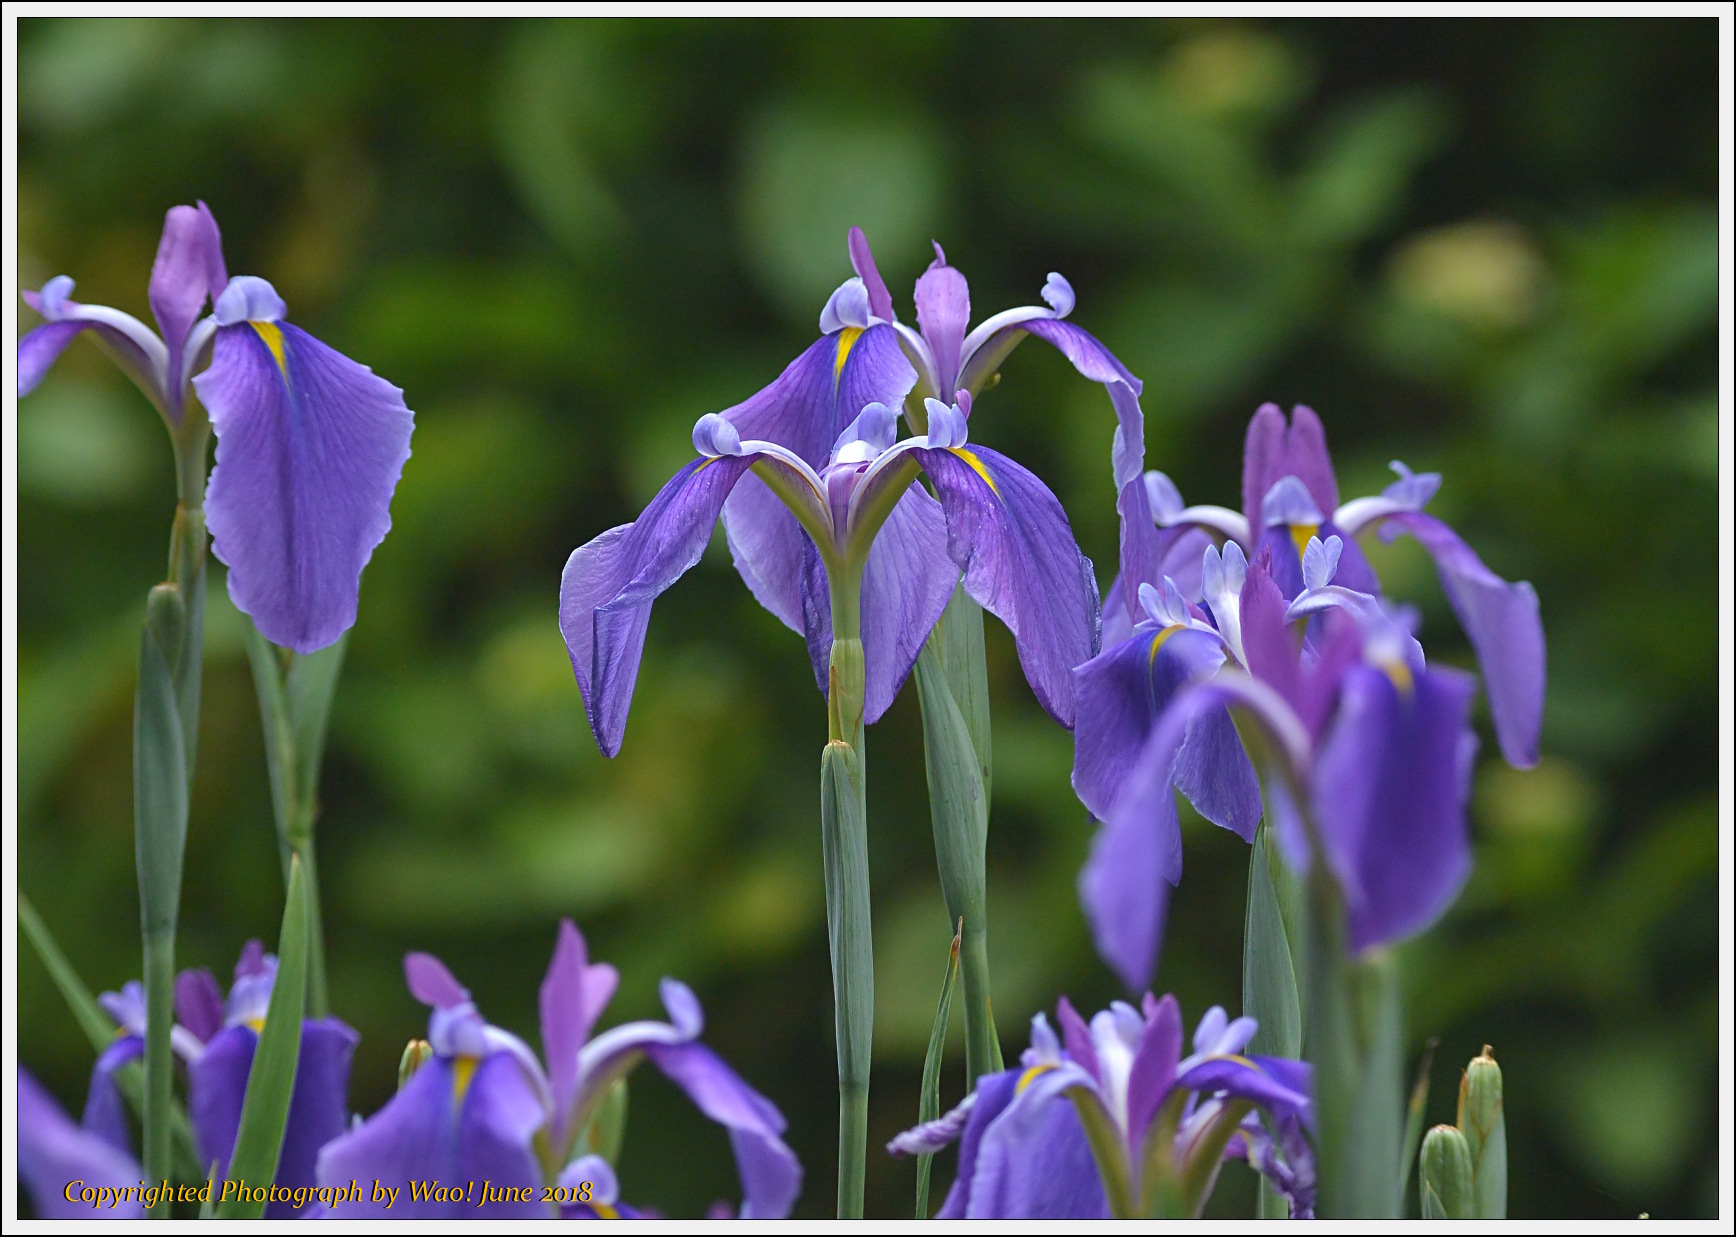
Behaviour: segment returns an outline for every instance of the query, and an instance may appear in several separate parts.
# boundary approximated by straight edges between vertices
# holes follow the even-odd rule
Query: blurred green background
[[[203,197],[222,223],[230,269],[273,279],[300,324],[404,387],[418,424],[387,539],[371,561],[334,718],[320,827],[334,1007],[362,1032],[351,1096],[365,1114],[389,1097],[402,1044],[426,1025],[398,969],[407,948],[443,955],[494,1021],[534,1037],[535,991],[563,914],[624,974],[610,1020],[657,1014],[656,979],[681,976],[705,1001],[709,1041],[782,1108],[809,1176],[799,1213],[825,1215],[831,1203],[836,1099],[814,774],[825,721],[801,642],[751,600],[717,537],[702,563],[658,604],[622,756],[597,754],[555,625],[557,577],[570,549],[633,515],[687,454],[693,419],[754,392],[812,339],[823,298],[847,274],[845,227],[863,224],[904,315],[933,236],[972,281],[977,316],[1032,301],[1052,268],[1072,279],[1080,321],[1145,379],[1148,457],[1193,501],[1236,503],[1243,427],[1261,400],[1312,404],[1328,424],[1346,497],[1375,491],[1392,456],[1447,476],[1435,505],[1502,575],[1536,583],[1552,654],[1544,764],[1517,775],[1484,750],[1474,801],[1477,871],[1445,923],[1404,951],[1413,1037],[1440,1036],[1430,1120],[1450,1120],[1458,1067],[1488,1041],[1506,1067],[1514,1216],[1715,1215],[1716,37],[1710,21],[931,22],[21,21],[19,43],[21,281],[73,274],[80,297],[146,315],[145,284],[164,210]],[[162,572],[173,495],[169,448],[147,403],[85,342],[19,410],[19,880],[93,986],[116,987],[140,968],[130,826],[130,711],[143,595]],[[1120,994],[1089,946],[1072,887],[1091,832],[1069,789],[1070,739],[1035,707],[1004,629],[989,624],[997,754],[989,886],[996,1007],[1009,1053],[1061,992],[1089,1010]],[[282,898],[255,704],[236,619],[214,572],[198,781],[193,802],[180,958],[226,974],[246,936],[274,939]],[[934,875],[916,704],[907,690],[872,735],[871,835],[879,993],[871,1136],[880,1144],[915,1118],[920,1061],[950,933]],[[1015,353],[972,427],[1053,485],[1106,586],[1115,554],[1108,400],[1036,344]],[[1194,1018],[1213,1002],[1237,1007],[1246,848],[1194,818],[1159,980]],[[686,1215],[736,1191],[726,1138],[651,1070],[638,1074],[622,1175],[629,1200]],[[77,1112],[90,1052],[34,957],[20,949],[19,1055]],[[1471,664],[1428,562],[1410,541],[1374,551],[1391,593],[1421,605],[1431,657]],[[876,1155],[869,1166],[869,1214],[909,1214],[914,1168]],[[1227,1170],[1215,1210],[1250,1208],[1251,1178]],[[962,1091],[962,1052],[949,1058],[944,1102]]]

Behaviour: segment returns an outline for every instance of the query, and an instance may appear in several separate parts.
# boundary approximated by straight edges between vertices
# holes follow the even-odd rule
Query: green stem
[[[837,1213],[840,1218],[862,1218],[867,1150],[867,1116],[873,1016],[873,971],[867,843],[864,732],[865,669],[860,635],[859,575],[829,562],[834,632],[830,663],[828,702],[829,740],[822,754],[822,837],[834,994],[840,1101]]]
[[[154,1185],[172,1177],[173,1151],[171,1120],[173,1063],[171,1049],[171,1030],[173,1023],[174,933],[172,928],[147,938],[144,947],[144,983],[147,999],[147,1021],[145,1063],[145,1119],[142,1124],[144,1169]],[[168,1218],[171,1212],[166,1197],[150,1210],[153,1218]]]

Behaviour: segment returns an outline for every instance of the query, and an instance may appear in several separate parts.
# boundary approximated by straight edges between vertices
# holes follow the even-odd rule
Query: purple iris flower
[[[170,1043],[187,1070],[189,1119],[200,1164],[216,1163],[219,1177],[225,1172],[234,1148],[253,1058],[266,1017],[277,970],[277,959],[252,939],[243,948],[227,998],[208,969],[186,970],[177,975],[175,991],[176,1021]],[[338,1018],[304,1019],[296,1076],[275,1183],[289,1189],[313,1186],[319,1148],[345,1131],[349,1118],[347,1096],[351,1060],[360,1036]],[[119,993],[105,992],[98,999],[124,1032],[98,1057],[85,1113],[85,1123],[126,1141],[125,1109],[113,1076],[120,1067],[143,1055],[146,1018],[143,985],[131,980]],[[291,1218],[304,1212],[280,1201],[268,1203],[267,1218]]]
[[[432,1007],[428,1038],[434,1054],[373,1117],[325,1147],[318,1160],[321,1185],[343,1186],[353,1179],[458,1184],[489,1182],[495,1190],[530,1188],[528,1199],[490,1203],[478,1212],[475,1199],[450,1201],[398,1196],[391,1217],[539,1217],[553,1214],[541,1187],[592,1184],[591,1208],[597,1215],[630,1214],[615,1203],[614,1173],[603,1174],[580,1140],[608,1090],[647,1058],[691,1097],[703,1113],[729,1130],[744,1189],[742,1218],[785,1218],[800,1191],[801,1167],[780,1137],[786,1123],[777,1111],[699,1040],[704,1014],[690,989],[665,978],[661,991],[671,1022],[627,1022],[592,1038],[593,1026],[616,989],[618,974],[609,964],[589,964],[583,939],[572,922],[563,919],[554,955],[539,995],[546,1069],[525,1041],[483,1020],[466,991],[435,957],[414,952],[404,960],[408,986],[417,999]],[[388,1215],[384,1205],[365,1198],[337,1206],[338,1215]]]
[[[865,722],[873,723],[888,708],[947,603],[961,571],[966,592],[1011,628],[1037,700],[1065,726],[1075,716],[1070,668],[1092,655],[1097,637],[1098,600],[1090,563],[1078,549],[1059,501],[1032,473],[999,452],[968,444],[969,393],[961,390],[954,405],[926,400],[927,433],[897,442],[897,411],[915,378],[890,332],[880,367],[893,376],[835,437],[817,471],[798,452],[770,440],[745,439],[731,413],[701,416],[692,435],[699,455],[667,484],[636,522],[609,530],[572,554],[562,576],[560,622],[596,739],[608,756],[619,750],[653,600],[698,560],[720,513],[748,479],[774,495],[800,540],[799,599],[818,681],[824,691],[833,630],[832,597],[858,595],[865,670]],[[917,471],[926,472],[935,495],[916,484]]]
[[[1075,778],[1110,799],[1090,857],[1080,877],[1082,899],[1100,952],[1131,988],[1142,987],[1155,967],[1170,885],[1179,871],[1180,837],[1173,792],[1187,772],[1178,754],[1194,741],[1198,726],[1234,706],[1265,734],[1273,760],[1265,805],[1285,859],[1300,873],[1322,852],[1344,896],[1353,951],[1408,936],[1430,925],[1453,899],[1471,867],[1466,807],[1476,739],[1468,720],[1475,679],[1457,670],[1427,668],[1406,614],[1392,611],[1377,598],[1333,582],[1346,553],[1344,541],[1312,537],[1301,556],[1302,590],[1288,602],[1275,579],[1268,547],[1249,565],[1233,543],[1208,551],[1202,574],[1216,627],[1204,622],[1171,582],[1157,603],[1164,629],[1135,639],[1213,635],[1225,653],[1220,668],[1171,692],[1154,722],[1128,707],[1098,730],[1082,727]],[[1101,676],[1107,696],[1130,657],[1111,662],[1112,652],[1080,670],[1082,683]]]
[[[47,320],[19,341],[19,395],[32,391],[74,337],[87,330],[156,406],[179,441],[195,392],[219,438],[205,505],[215,555],[229,567],[229,595],[270,640],[303,653],[328,645],[355,622],[361,571],[390,526],[389,503],[408,453],[413,421],[400,390],[286,321],[286,305],[267,281],[250,275],[228,278],[217,223],[203,202],[169,210],[150,280],[149,300],[162,336],[121,310],[71,301],[72,279],[60,275],[24,299]],[[208,298],[213,312],[200,318]]]
[[[1241,1054],[1257,1029],[1252,1018],[1229,1019],[1219,1006],[1207,1012],[1193,1035],[1193,1053],[1184,1058],[1182,1013],[1173,995],[1159,1000],[1147,993],[1139,1010],[1119,1001],[1086,1023],[1064,997],[1059,1004],[1060,1038],[1040,1012],[1032,1021],[1031,1047],[1022,1054],[1019,1069],[984,1077],[960,1106],[938,1120],[905,1132],[888,1146],[894,1155],[931,1153],[960,1140],[958,1174],[937,1218],[1129,1218],[1167,1207],[1195,1216],[1203,1209],[1224,1157],[1248,1158],[1290,1200],[1293,1217],[1312,1216],[1312,1152],[1302,1131],[1313,1126],[1309,1067],[1301,1062]]]
[[[144,1218],[145,1204],[135,1197],[120,1197],[111,1192],[138,1187],[145,1174],[133,1153],[124,1120],[116,1127],[109,1122],[106,1108],[93,1114],[88,1107],[84,1122],[75,1125],[56,1101],[22,1066],[18,1070],[18,1175],[41,1217],[49,1219]],[[111,1191],[102,1198],[100,1207],[79,1197],[85,1188]],[[99,1082],[93,1073],[92,1092],[93,1099]]]
[[[1537,764],[1544,703],[1546,656],[1537,596],[1529,582],[1510,583],[1497,577],[1449,526],[1423,510],[1441,484],[1440,474],[1413,474],[1401,461],[1391,463],[1399,479],[1378,495],[1341,502],[1322,424],[1311,408],[1297,406],[1288,425],[1277,406],[1269,403],[1258,409],[1248,429],[1244,459],[1242,512],[1215,506],[1186,506],[1171,481],[1160,473],[1147,474],[1147,502],[1158,525],[1171,534],[1198,528],[1238,543],[1248,557],[1269,549],[1272,575],[1286,599],[1295,599],[1304,588],[1302,556],[1310,540],[1340,538],[1341,557],[1336,566],[1337,584],[1355,592],[1379,596],[1380,584],[1354,538],[1372,528],[1389,540],[1404,532],[1416,537],[1435,559],[1443,588],[1481,663],[1494,726],[1504,757],[1518,768]],[[1105,644],[1121,637],[1105,617]]]

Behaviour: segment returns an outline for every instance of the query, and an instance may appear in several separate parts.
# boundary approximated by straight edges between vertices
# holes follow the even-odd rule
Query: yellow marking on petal
[[[1038,1064],[1025,1070],[1018,1080],[1015,1089],[1015,1095],[1020,1093],[1041,1074],[1053,1070],[1056,1066],[1049,1064]]]
[[[265,1024],[265,1019],[260,1018],[246,1020],[246,1024],[258,1034],[262,1034]]]
[[[1297,551],[1299,559],[1304,555],[1309,541],[1317,535],[1319,526],[1314,524],[1291,524],[1289,528],[1290,534]]]
[[[834,382],[839,381],[848,356],[854,345],[863,332],[863,328],[845,327],[839,332],[834,368]]]
[[[1154,666],[1156,656],[1164,643],[1174,634],[1185,629],[1182,625],[1175,624],[1166,627],[1157,634],[1152,643],[1148,660],[1148,666]]]
[[[963,461],[985,481],[997,498],[1000,497],[998,485],[978,456],[973,452],[965,448],[953,447],[947,449]]]
[[[599,1219],[621,1219],[620,1212],[613,1206],[599,1202],[592,1202],[588,1204]]]
[[[1380,668],[1389,678],[1402,696],[1408,697],[1414,693],[1414,678],[1410,666],[1400,659],[1395,658],[1380,662]]]
[[[272,354],[286,382],[288,381],[287,367],[282,334],[276,323],[256,321],[249,321],[249,325],[253,328]]]
[[[455,1103],[461,1103],[472,1081],[481,1058],[465,1055],[454,1058],[453,1069],[453,1094]]]

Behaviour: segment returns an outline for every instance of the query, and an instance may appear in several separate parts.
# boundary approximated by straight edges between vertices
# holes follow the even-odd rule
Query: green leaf
[[[1474,1196],[1470,1153],[1464,1135],[1453,1126],[1439,1125],[1429,1131],[1423,1143],[1420,1159],[1422,1213],[1423,1219],[1474,1219]]]
[[[243,616],[246,644],[259,704],[280,854],[287,880],[291,850],[290,836],[295,809],[295,767],[294,732],[289,717],[288,703],[277,651],[247,618]]]
[[[346,651],[348,636],[347,630],[336,642],[312,653],[294,657],[285,680],[288,716],[293,735],[295,783],[298,803],[310,819],[317,804],[317,792],[331,706]]]
[[[962,922],[951,943],[948,963],[924,1061],[919,1103],[918,1123],[923,1124],[937,1119],[940,1115],[939,1084],[946,1035],[951,1013],[953,994],[959,968]],[[933,1155],[923,1154],[917,1157],[917,1185],[914,1217],[919,1220],[928,1220],[929,1189]]]
[[[265,1023],[254,1056],[227,1178],[256,1187],[270,1184],[275,1178],[297,1071],[310,946],[306,886],[299,860],[293,857],[279,944],[279,964]],[[230,1199],[218,1207],[219,1219],[256,1219],[262,1215],[266,1204]]]
[[[1244,945],[1243,984],[1243,1012],[1260,1023],[1249,1050],[1267,1055],[1292,1058],[1302,1055],[1301,1012],[1294,959],[1275,887],[1275,866],[1281,863],[1270,842],[1269,827],[1262,821],[1257,830],[1251,853]]]
[[[1401,1175],[1399,1191],[1402,1210],[1408,1190],[1411,1174],[1419,1151],[1423,1130],[1433,1057],[1439,1040],[1432,1036],[1427,1042],[1410,1095],[1406,1119],[1404,1140],[1400,1171]]]
[[[584,1142],[589,1152],[600,1156],[612,1165],[617,1164],[625,1133],[629,1106],[628,1080],[624,1076],[614,1080],[605,1091],[597,1103],[592,1117],[584,1132]]]

